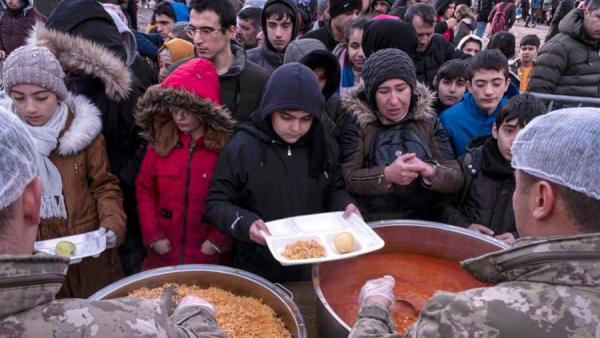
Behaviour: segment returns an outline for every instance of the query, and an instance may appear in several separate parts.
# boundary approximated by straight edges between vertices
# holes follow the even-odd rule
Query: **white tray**
[[[380,249],[384,246],[384,242],[361,218],[354,214],[347,219],[343,218],[343,212],[334,212],[294,217],[267,222],[266,225],[271,235],[265,237],[268,246],[273,256],[283,265],[291,265],[310,264],[344,259],[354,257]],[[281,255],[286,246],[300,240],[312,240],[316,241],[325,248],[325,257],[316,258],[291,260]],[[344,254],[340,254],[335,247],[334,242],[336,236],[343,232],[351,232],[356,242],[354,251]]]
[[[34,250],[38,252],[43,252],[52,255],[56,255],[55,250],[56,244],[60,241],[68,241],[72,243],[76,246],[76,251],[74,256],[70,257],[70,264],[75,264],[81,262],[82,259],[91,256],[96,257],[106,249],[106,234],[101,234],[101,230],[94,231],[76,235],[56,238],[48,240],[35,242],[34,246]]]

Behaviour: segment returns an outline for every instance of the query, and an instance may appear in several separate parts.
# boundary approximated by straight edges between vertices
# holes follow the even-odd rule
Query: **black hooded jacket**
[[[290,42],[296,38],[298,27],[298,9],[294,1],[287,0],[269,0],[264,6],[261,17],[262,30],[264,34],[264,43],[262,46],[256,47],[247,51],[248,60],[261,66],[270,74],[278,67],[283,64],[283,60],[285,51],[279,52],[275,49],[269,40],[268,35],[266,11],[268,7],[278,3],[282,4],[290,8],[294,14],[291,19],[292,25],[292,33]]]
[[[289,63],[278,68],[268,81],[260,108],[253,113],[253,122],[241,125],[229,143],[221,153],[206,201],[206,218],[222,231],[231,234],[236,240],[235,266],[260,275],[274,282],[280,282],[308,278],[306,267],[282,267],[272,256],[267,247],[256,244],[249,239],[249,230],[254,221],[261,219],[266,222],[287,217],[330,211],[342,210],[353,201],[344,189],[344,183],[337,163],[326,145],[330,144],[321,124],[323,114],[324,100],[312,71],[299,63]],[[293,145],[287,144],[273,130],[270,121],[271,113],[295,108],[311,113],[314,117],[313,124],[308,133]]]

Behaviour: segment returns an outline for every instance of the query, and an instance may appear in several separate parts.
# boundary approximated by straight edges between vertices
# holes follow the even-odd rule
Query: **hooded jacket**
[[[294,14],[290,19],[292,26],[292,32],[290,42],[296,39],[298,27],[298,9],[294,1],[288,0],[268,0],[264,6],[261,16],[261,20],[262,30],[264,34],[264,41],[263,45],[254,48],[247,51],[247,56],[248,60],[257,64],[262,67],[270,74],[278,67],[283,64],[283,62],[285,51],[278,52],[271,43],[268,36],[268,32],[266,12],[267,8],[275,4],[282,4],[290,8]]]
[[[226,252],[231,246],[230,238],[202,220],[205,210],[205,200],[220,151],[227,141],[234,127],[234,122],[229,112],[219,105],[219,84],[214,66],[204,59],[195,59],[177,69],[162,84],[150,87],[138,104],[137,118],[143,135],[149,144],[136,184],[136,192],[142,233],[145,245],[149,246],[157,240],[166,239],[170,241],[172,250],[164,255],[160,255],[153,250],[149,250],[142,269],[149,269],[171,265],[201,263],[219,263],[219,255],[205,255],[200,249],[202,243],[207,239],[221,252]],[[206,125],[206,134],[195,142],[190,135],[181,134],[173,120],[171,111],[182,110],[195,115]],[[188,89],[195,88],[205,97]],[[208,63],[212,71],[205,68]],[[203,83],[197,82],[200,76]]]
[[[420,82],[413,91],[415,98],[414,106],[403,120],[392,125],[383,125],[378,117],[378,113],[366,102],[364,84],[359,85],[354,91],[343,99],[343,105],[351,116],[340,137],[340,145],[342,153],[342,169],[348,191],[358,200],[365,219],[374,220],[401,218],[419,218],[432,200],[435,193],[451,193],[459,190],[463,182],[458,163],[444,153],[443,148],[448,146],[439,145],[440,140],[436,139],[437,119],[431,109],[433,94]],[[394,160],[398,151],[416,153],[420,159],[436,166],[436,172],[431,185],[427,186],[419,178],[406,187],[392,185],[391,187],[384,180],[384,168]]]
[[[37,21],[46,23],[46,18],[34,8],[34,0],[25,0],[25,8],[18,10],[13,10],[9,9],[6,3],[6,0],[0,0],[0,3],[3,7],[3,11],[0,15],[0,50],[4,51],[7,56],[15,49],[25,44],[28,33],[33,27]]]
[[[182,337],[187,336],[192,332],[197,336],[208,338],[221,338],[225,337],[218,327],[213,315],[207,308],[199,306],[189,306],[177,310],[170,316],[166,299],[156,300],[137,298],[125,298],[97,301],[89,301],[82,299],[55,300],[55,296],[64,281],[69,261],[62,257],[37,254],[35,255],[0,255],[0,297],[3,305],[0,309],[0,332],[7,337],[36,338],[55,335],[64,338],[99,337],[127,338],[141,336],[153,336]]]
[[[100,134],[102,127],[99,110],[84,96],[71,95],[66,102],[69,111],[65,126],[59,135],[57,148],[50,154],[49,158],[59,171],[62,180],[63,192],[68,219],[42,219],[38,228],[38,241],[74,235],[97,230],[101,226],[116,232],[119,244],[124,241],[126,230],[126,216],[123,210],[122,195],[117,178],[110,173],[104,138]],[[92,257],[83,259],[79,264],[71,265],[59,297],[88,297],[95,291],[123,277],[117,249],[108,249],[96,258]],[[2,106],[8,107],[10,99],[0,102]]]
[[[183,3],[169,0],[168,3],[171,7],[172,8],[176,18],[175,17],[175,22],[185,22],[189,21],[189,8]]]
[[[342,177],[331,150],[327,146],[331,142],[321,123],[323,116],[324,100],[314,75],[307,67],[297,63],[288,63],[275,70],[268,83],[260,107],[252,116],[252,122],[241,125],[230,142],[221,153],[206,202],[208,220],[224,232],[231,234],[236,240],[236,249],[235,265],[243,269],[260,275],[274,282],[308,279],[308,270],[302,267],[282,267],[272,256],[268,248],[249,241],[249,230],[254,221],[261,219],[266,222],[288,217],[322,212],[343,210],[352,200],[345,191]],[[314,116],[311,128],[296,144],[288,144],[277,135],[270,122],[271,113],[287,109],[301,109]]]
[[[528,92],[535,92],[560,95],[592,97],[600,97],[600,41],[591,40],[584,28],[584,12],[580,9],[575,9],[565,16],[559,25],[559,33],[541,47],[528,86]]]
[[[583,234],[571,236],[561,236],[546,238],[529,238],[517,241],[512,248],[499,251],[461,262],[464,269],[477,279],[495,286],[477,288],[457,293],[447,292],[438,292],[428,301],[416,322],[403,337],[416,337],[433,336],[450,337],[463,336],[465,332],[478,337],[596,337],[598,331],[597,324],[600,317],[600,234]],[[361,309],[358,320],[350,337],[396,338],[401,336],[393,333],[391,317],[386,309],[378,305],[369,305]]]

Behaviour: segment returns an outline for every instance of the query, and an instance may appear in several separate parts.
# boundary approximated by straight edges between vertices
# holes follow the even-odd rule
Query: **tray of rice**
[[[343,218],[343,212],[332,212],[287,218],[265,223],[271,235],[264,234],[267,244],[274,257],[283,265],[289,265],[310,264],[344,259],[354,257],[381,249],[386,244],[361,218],[354,214],[347,218]]]

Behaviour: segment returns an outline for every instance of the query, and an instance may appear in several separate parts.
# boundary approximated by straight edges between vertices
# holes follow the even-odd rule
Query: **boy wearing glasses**
[[[288,0],[269,0],[265,5],[261,17],[262,29],[265,36],[263,45],[252,49],[247,52],[248,59],[264,68],[269,74],[283,63],[283,59],[285,51],[290,42],[295,39],[297,32],[297,24],[298,10],[295,3]]]

